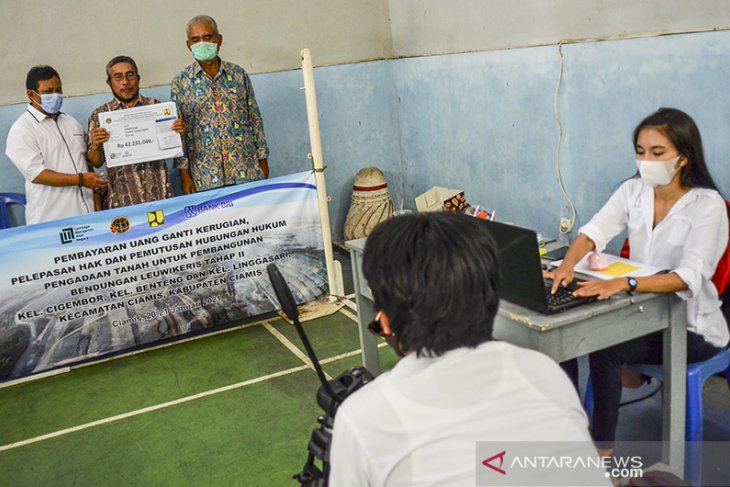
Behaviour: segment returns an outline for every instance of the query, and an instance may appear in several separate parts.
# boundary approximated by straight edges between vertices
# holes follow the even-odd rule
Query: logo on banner
[[[128,218],[122,216],[117,218],[112,221],[110,225],[110,229],[111,233],[117,234],[117,233],[121,234],[127,232],[130,228],[130,222]]]
[[[59,236],[60,238],[61,244],[65,245],[75,241],[83,241],[89,238],[87,235],[93,232],[94,228],[90,225],[79,225],[77,226],[64,228],[60,230]]]
[[[184,207],[184,214],[186,218],[192,218],[206,212],[215,210],[223,208],[229,208],[234,206],[234,202],[230,200],[223,200],[210,203],[204,203],[196,205],[192,205]]]
[[[482,465],[491,469],[503,475],[506,475],[506,471],[501,468],[504,463],[504,458],[507,450],[501,452],[482,461]],[[497,459],[498,461],[498,466],[493,464]]]
[[[164,211],[162,210],[154,210],[156,211],[147,212],[147,216],[148,222],[150,227],[156,227],[165,224]]]
[[[72,242],[75,238],[75,236],[73,228],[69,227],[70,228],[65,228],[61,230],[60,235],[60,240],[62,244],[67,244]]]

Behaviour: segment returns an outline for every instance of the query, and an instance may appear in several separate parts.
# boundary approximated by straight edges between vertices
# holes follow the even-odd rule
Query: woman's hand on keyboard
[[[574,277],[573,272],[573,267],[566,265],[562,265],[551,272],[543,273],[547,277],[553,279],[553,285],[551,290],[551,294],[555,294],[559,286],[565,287],[572,282]]]
[[[585,297],[596,296],[599,300],[603,300],[607,299],[611,296],[620,292],[626,291],[627,285],[627,280],[624,278],[614,278],[616,279],[604,280],[597,280],[587,281],[576,283],[580,287],[572,294],[577,297]]]

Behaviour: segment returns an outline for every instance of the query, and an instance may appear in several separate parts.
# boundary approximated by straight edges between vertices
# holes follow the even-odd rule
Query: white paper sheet
[[[100,126],[110,132],[110,138],[104,145],[104,150],[107,167],[115,167],[123,165],[175,157],[183,155],[182,142],[180,135],[172,130],[171,125],[177,117],[177,110],[174,102],[166,102],[153,105],[142,106],[126,109],[100,113],[99,118]]]
[[[607,280],[612,278],[629,276],[638,277],[648,276],[656,274],[665,269],[654,266],[607,254],[602,254],[606,259],[609,265],[608,269],[604,271],[592,271],[588,266],[588,261],[589,253],[574,267],[574,272],[583,274],[597,278]],[[554,268],[559,267],[563,260],[551,262],[549,265]]]

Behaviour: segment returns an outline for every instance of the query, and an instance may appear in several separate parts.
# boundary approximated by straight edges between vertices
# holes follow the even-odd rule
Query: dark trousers
[[[590,370],[593,383],[594,403],[594,408],[591,426],[591,432],[594,440],[600,448],[612,448],[614,442],[622,391],[621,374],[621,366],[625,364],[661,364],[663,359],[662,340],[662,332],[655,333],[613,346],[593,353],[589,355]],[[718,353],[720,349],[706,342],[701,335],[687,331],[687,362],[692,363],[706,360]]]
[[[559,364],[560,366],[569,378],[573,384],[579,396],[580,396],[579,378],[579,374],[578,359],[570,359]]]

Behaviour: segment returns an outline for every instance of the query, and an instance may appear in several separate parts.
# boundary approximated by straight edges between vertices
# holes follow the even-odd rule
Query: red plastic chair
[[[724,296],[730,285],[730,245],[725,251],[718,264],[714,275],[713,276],[712,280],[716,287],[720,296]],[[730,201],[726,201],[729,218],[730,216]]]

